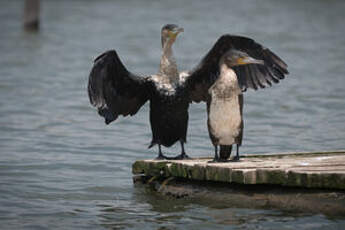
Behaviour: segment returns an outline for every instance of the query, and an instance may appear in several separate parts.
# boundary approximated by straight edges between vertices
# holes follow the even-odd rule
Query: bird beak
[[[184,28],[177,28],[176,31],[176,33],[179,33],[184,32]]]
[[[179,33],[184,32],[184,30],[185,29],[181,28],[178,27],[170,31],[169,32],[169,37],[175,39]]]
[[[247,56],[248,57],[242,57],[237,59],[237,64],[239,65],[254,64],[259,64],[264,65],[264,61],[262,60],[255,59],[251,57]]]

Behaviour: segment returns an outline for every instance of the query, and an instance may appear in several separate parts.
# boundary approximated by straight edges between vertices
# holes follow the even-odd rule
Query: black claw
[[[161,150],[161,146],[162,145],[158,144],[158,148],[159,152],[158,150],[158,156],[154,159],[157,160],[164,160],[169,159],[165,156],[164,156]]]
[[[156,157],[155,160],[166,160],[167,158],[167,157],[163,155],[160,155]]]
[[[229,160],[220,158],[216,159],[215,158],[211,161],[208,161],[208,163],[222,163],[229,162]]]
[[[222,158],[221,158],[220,157],[219,162],[228,162],[230,160]]]
[[[240,161],[240,157],[239,156],[235,156],[231,161],[235,162]]]
[[[171,159],[178,160],[182,160],[193,159],[191,158],[187,155],[187,154],[183,153]]]
[[[184,145],[184,141],[182,140],[180,140],[181,148],[181,154],[171,159],[178,160],[192,159],[185,153]]]
[[[209,163],[218,163],[219,162],[217,158],[216,160],[215,157],[213,160],[206,162]]]

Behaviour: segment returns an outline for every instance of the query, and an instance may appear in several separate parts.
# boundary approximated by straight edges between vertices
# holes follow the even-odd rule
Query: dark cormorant
[[[163,159],[167,158],[162,153],[161,146],[170,147],[179,140],[182,150],[180,155],[175,158],[179,159],[188,158],[184,149],[184,144],[186,141],[186,137],[188,122],[188,110],[190,101],[185,87],[183,87],[184,78],[178,73],[176,62],[173,56],[172,45],[175,42],[177,35],[184,30],[173,24],[169,24],[162,27],[161,36],[163,53],[161,58],[159,72],[155,75],[144,77],[138,76],[128,71],[122,63],[114,50],[108,51],[96,58],[89,77],[88,91],[91,104],[98,108],[99,114],[105,118],[105,123],[108,124],[116,119],[120,115],[127,116],[136,114],[143,104],[148,100],[150,101],[150,119],[152,134],[152,140],[149,148],[158,143],[159,153],[157,159]]]
[[[119,58],[115,50],[108,51],[96,58],[89,77],[88,92],[90,103],[98,109],[98,113],[105,118],[106,125],[115,120],[120,116],[135,115],[145,102],[150,100],[150,119],[152,135],[151,147],[158,143],[159,151],[157,159],[166,159],[161,150],[161,145],[168,147],[179,141],[181,145],[181,154],[174,159],[183,159],[188,157],[184,149],[188,123],[188,109],[191,102],[209,101],[210,96],[208,90],[220,76],[220,62],[225,54],[232,49],[242,50],[253,57],[264,61],[266,65],[258,66],[252,66],[247,69],[238,69],[238,82],[240,89],[263,87],[284,78],[286,72],[286,64],[270,51],[248,38],[238,36],[226,35],[222,36],[194,70],[187,72],[178,73],[176,62],[173,56],[172,47],[177,35],[184,30],[173,24],[163,26],[161,34],[163,53],[161,59],[159,72],[155,75],[141,77],[128,71]]]

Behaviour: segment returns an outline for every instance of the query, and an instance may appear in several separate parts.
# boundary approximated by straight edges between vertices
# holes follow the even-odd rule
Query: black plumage
[[[252,39],[246,37],[226,34],[220,37],[215,44],[202,60],[198,66],[190,73],[190,76],[187,80],[187,84],[189,84],[192,92],[191,99],[196,102],[202,101],[206,101],[207,95],[207,91],[217,78],[219,75],[219,63],[221,59],[229,50],[233,49],[241,51],[258,60],[263,60],[265,64],[263,65],[252,65],[236,66],[232,68],[236,73],[239,85],[242,91],[246,91],[248,87],[255,90],[269,86],[273,83],[277,83],[286,76],[283,75],[288,75],[287,64],[271,51],[267,48],[264,47]]]
[[[151,76],[145,77],[141,77],[129,72],[124,66],[118,57],[116,51],[112,50],[106,52],[96,59],[89,78],[88,91],[91,104],[98,108],[99,115],[105,117],[105,123],[108,124],[117,119],[119,115],[127,116],[128,115],[134,116],[142,106],[150,99],[150,119],[152,134],[152,140],[149,148],[157,144],[169,147],[178,141],[186,142],[186,137],[188,122],[188,114],[189,100],[186,89],[182,87],[175,88],[175,93],[170,95],[162,92],[155,84]],[[166,157],[160,152],[159,158]]]
[[[92,105],[98,108],[99,114],[105,118],[105,123],[108,124],[116,119],[120,115],[126,116],[129,115],[133,116],[150,97],[150,90],[152,87],[152,82],[148,81],[147,77],[142,78],[131,73],[124,67],[117,54],[113,49],[104,53],[95,59],[93,67],[90,74],[88,86],[88,91],[90,102]]]
[[[158,143],[159,150],[158,159],[166,158],[161,151],[161,145],[169,147],[178,141],[181,143],[181,154],[176,159],[188,158],[184,149],[188,124],[188,109],[191,102],[209,101],[209,95],[208,90],[220,76],[220,62],[229,50],[236,49],[247,53],[253,57],[264,61],[266,65],[249,65],[244,68],[234,67],[238,80],[239,86],[243,92],[248,88],[256,89],[274,83],[278,83],[287,73],[287,66],[282,60],[269,50],[263,47],[251,39],[239,36],[227,35],[220,37],[213,47],[195,68],[188,72],[178,73],[176,64],[173,57],[171,47],[175,40],[178,33],[184,31],[176,25],[168,24],[162,28],[162,42],[163,52],[159,74],[147,76],[135,75],[126,69],[115,50],[107,51],[95,59],[94,64],[89,76],[88,91],[90,102],[93,106],[97,107],[99,115],[103,116],[107,125],[121,116],[135,115],[146,102],[150,100],[150,119],[152,135],[151,147]],[[221,146],[222,157],[226,158],[231,146]]]
[[[187,90],[180,82],[176,66],[172,57],[172,52],[171,47],[175,40],[178,33],[184,31],[171,23],[162,28],[162,40],[163,52],[159,74],[143,77],[136,75],[128,71],[122,63],[115,50],[108,51],[96,58],[89,77],[88,92],[91,104],[98,108],[99,115],[104,116],[106,125],[117,119],[119,115],[135,115],[142,106],[149,100],[150,102],[150,119],[152,134],[152,140],[149,148],[157,144],[159,147],[159,152],[158,159],[168,158],[161,153],[161,146],[170,147],[179,140],[181,144],[181,154],[176,159],[188,158],[184,149],[184,144],[186,141],[188,122],[188,110],[190,101]]]

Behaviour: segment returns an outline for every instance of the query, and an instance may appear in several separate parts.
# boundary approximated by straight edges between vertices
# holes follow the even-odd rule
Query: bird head
[[[253,58],[250,56],[245,52],[238,50],[234,49],[230,49],[224,56],[224,62],[230,67],[238,66],[242,65],[253,64],[259,64],[264,65],[264,61]]]
[[[172,44],[175,41],[178,34],[184,31],[184,29],[174,24],[166,24],[168,25],[164,25],[161,32],[162,46],[163,48],[167,41],[172,41]]]

